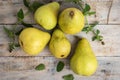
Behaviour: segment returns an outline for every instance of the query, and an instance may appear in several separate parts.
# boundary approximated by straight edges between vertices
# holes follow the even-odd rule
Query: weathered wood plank
[[[34,79],[37,80],[61,80],[63,75],[68,74],[73,74],[75,76],[75,80],[82,80],[80,79],[85,80],[119,80],[120,76],[120,68],[119,70],[120,64],[120,57],[97,57],[99,65],[99,66],[95,74],[94,75],[89,77],[79,76],[72,72],[72,70],[70,70],[69,65],[69,60],[64,59],[65,65],[66,63],[64,70],[60,72],[56,72],[56,67],[57,63],[59,60],[60,59],[56,59],[53,57],[0,57],[0,80],[30,80]],[[41,63],[44,63],[46,65],[46,69],[42,71],[38,71],[34,70],[34,67],[39,64]]]
[[[1,14],[0,12],[0,24],[14,24],[16,21],[17,20],[15,16],[18,10],[21,8],[25,11],[23,12],[27,12],[27,10],[23,4],[22,0],[1,0],[0,3],[1,4],[0,7],[1,7],[0,10]],[[96,20],[100,22],[100,24],[107,24],[109,11],[110,5],[111,7],[112,0],[104,0],[100,1],[92,0],[87,0],[90,5],[92,6],[92,10],[95,11],[96,11],[96,16],[93,16],[89,17],[89,21],[92,22],[96,21]],[[115,8],[111,8],[117,13],[112,14],[114,13],[111,11],[110,18],[110,23],[112,20],[112,23],[119,24],[120,22],[120,20],[116,18],[119,18],[117,17],[120,10],[119,11],[116,5],[116,2],[113,3],[114,7]],[[34,15],[29,15],[25,17],[25,22],[34,23],[35,23],[33,16]],[[64,5],[64,7],[67,7],[67,5]],[[39,0],[42,1],[44,0]],[[115,0],[118,1],[120,0]]]
[[[120,0],[113,0],[111,9],[109,15],[109,22],[108,20],[109,23],[107,24],[120,24],[120,17],[119,19],[120,13],[119,15],[120,11],[120,7],[119,3],[120,5]]]
[[[90,21],[91,23],[95,21],[97,21],[101,24],[107,24],[108,22],[108,18],[109,10],[111,6],[112,0],[86,0],[88,4],[89,3],[91,6],[91,11],[95,11],[96,13],[96,15],[94,16],[88,16],[89,23]],[[111,18],[112,18],[112,17],[111,16]]]
[[[72,49],[73,51],[76,44],[74,44],[78,41],[77,40],[75,36],[82,37],[80,36],[85,37],[90,41],[90,42],[93,49],[97,57],[98,56],[120,56],[120,48],[119,50],[120,44],[119,46],[120,42],[119,39],[120,41],[119,33],[120,35],[120,25],[99,25],[95,27],[101,31],[101,35],[105,36],[104,37],[104,39],[103,39],[105,43],[105,45],[100,45],[102,44],[96,41],[92,41],[91,39],[93,34],[91,33],[85,34],[87,33],[82,32],[75,35],[66,35],[67,37],[71,42],[71,44],[74,45],[73,47],[72,45]],[[6,36],[4,30],[3,32],[3,27],[2,27],[3,25],[0,25],[0,56],[30,56],[28,55],[27,55],[20,49],[19,48],[14,51],[11,53],[9,53],[8,48],[8,42],[10,41],[8,37]],[[48,48],[48,46],[37,56],[52,56]],[[11,25],[5,25],[7,28],[11,28],[13,26]],[[22,27],[20,24],[19,27]]]

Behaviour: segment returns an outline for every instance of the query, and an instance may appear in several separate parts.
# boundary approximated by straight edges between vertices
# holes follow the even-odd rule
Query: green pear
[[[19,43],[22,49],[27,53],[31,55],[36,55],[42,51],[45,47],[49,41],[50,39],[50,34],[46,32],[44,32],[36,28],[28,28],[24,29],[20,34],[19,37]]]
[[[35,12],[34,17],[36,22],[41,25],[44,29],[49,30],[53,29],[56,25],[57,23],[57,19],[58,13],[60,6],[58,2],[53,2],[46,4],[38,8]]]
[[[54,31],[52,35],[52,37],[49,44],[49,48],[52,54],[57,58],[66,58],[69,54],[71,49],[71,45],[69,41],[61,30],[58,29],[54,30]]]
[[[89,76],[95,73],[98,65],[98,63],[93,51],[87,39],[84,38],[79,41],[75,50],[75,52],[73,56],[70,61],[70,66],[72,70],[76,73],[80,75]]]
[[[62,30],[64,32],[68,34],[74,34],[78,33],[83,29],[84,25],[84,16],[80,10],[76,8],[68,8],[64,10],[60,13],[60,15],[58,21],[59,26]]]

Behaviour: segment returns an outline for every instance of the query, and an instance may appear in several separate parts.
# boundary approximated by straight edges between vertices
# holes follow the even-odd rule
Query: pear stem
[[[71,18],[74,16],[74,11],[70,11],[70,13],[69,14]]]

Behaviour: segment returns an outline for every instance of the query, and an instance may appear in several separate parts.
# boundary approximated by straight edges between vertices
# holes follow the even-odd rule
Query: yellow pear
[[[38,8],[35,12],[34,17],[36,22],[41,25],[44,29],[49,30],[53,29],[56,25],[57,23],[57,19],[58,13],[60,6],[58,2],[53,2],[46,4]]]
[[[87,39],[84,38],[78,42],[75,52],[73,56],[70,61],[70,66],[72,70],[76,73],[80,75],[89,76],[95,73],[98,65],[98,63],[93,51]]]
[[[64,32],[70,34],[74,34],[78,33],[83,29],[84,25],[84,16],[80,10],[76,8],[68,8],[64,10],[60,13],[60,15],[58,21],[59,26],[62,30]]]
[[[58,29],[54,30],[54,31],[52,35],[52,37],[49,44],[49,48],[52,54],[57,58],[66,58],[69,54],[71,49],[71,45],[69,41],[61,30]]]
[[[19,43],[22,49],[27,53],[31,55],[36,55],[42,51],[45,47],[49,41],[50,39],[50,34],[46,32],[44,32],[36,28],[28,28],[24,29],[20,34],[19,37]]]

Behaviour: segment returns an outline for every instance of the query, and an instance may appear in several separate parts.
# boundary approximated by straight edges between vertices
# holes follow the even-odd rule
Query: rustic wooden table
[[[101,30],[101,34],[105,37],[104,38],[105,45],[101,45],[99,42],[95,41],[94,42],[92,41],[91,40],[92,33],[89,34],[81,33],[75,35],[80,36],[78,37],[83,36],[87,38],[89,40],[97,58],[99,63],[99,66],[95,74],[89,77],[81,76],[79,76],[73,73],[69,68],[69,60],[67,59],[57,59],[52,56],[48,49],[48,47],[46,47],[42,53],[36,56],[31,56],[27,55],[20,49],[19,48],[15,50],[11,53],[9,53],[8,48],[9,38],[8,38],[3,30],[3,26],[6,26],[7,28],[11,28],[15,23],[17,21],[16,16],[17,11],[21,8],[26,12],[27,10],[24,6],[22,0],[0,0],[0,80],[63,80],[62,77],[64,75],[68,74],[72,74],[75,76],[75,80],[120,80],[120,33],[120,0],[87,0],[90,5],[92,6],[92,10],[96,11],[96,16],[93,16],[89,17],[89,21],[91,22],[96,21],[96,20],[100,22],[98,26],[96,28]],[[60,61],[60,60],[64,61],[66,66],[65,66],[64,70],[60,72],[56,72],[56,66],[58,61]],[[46,67],[46,69],[42,71],[37,71],[34,69],[34,67],[41,63],[44,63]],[[34,20],[32,15],[30,15],[25,18],[25,22],[35,24]],[[75,43],[75,39],[73,36],[67,35],[67,36],[73,45]],[[20,25],[18,26],[23,26],[21,25]]]

